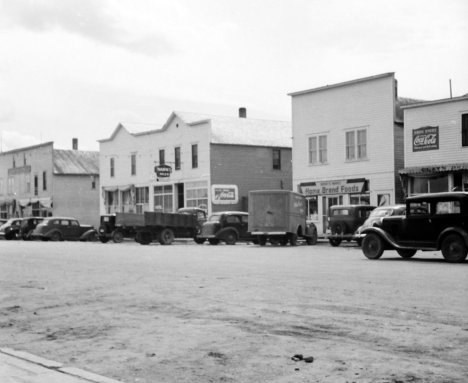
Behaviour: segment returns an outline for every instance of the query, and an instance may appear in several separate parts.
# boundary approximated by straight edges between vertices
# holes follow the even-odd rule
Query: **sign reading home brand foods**
[[[314,195],[328,195],[356,193],[361,193],[364,191],[365,183],[365,179],[357,179],[355,180],[339,180],[335,181],[315,182],[305,183],[300,185],[302,193],[307,196]]]
[[[238,204],[238,189],[237,185],[212,185],[212,204]]]
[[[155,171],[157,175],[157,177],[162,177],[160,178],[166,177],[170,177],[171,171],[172,173],[172,169],[170,166],[166,165],[160,165],[155,167]]]
[[[428,126],[417,129],[413,130],[413,152],[432,150],[439,150],[439,127],[432,127]]]

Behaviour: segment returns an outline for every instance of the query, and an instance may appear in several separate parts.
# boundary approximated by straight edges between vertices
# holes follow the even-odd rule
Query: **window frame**
[[[159,149],[159,165],[165,165],[165,149]]]
[[[308,163],[310,165],[325,165],[329,164],[328,155],[328,144],[329,138],[328,140],[329,134],[327,133],[316,133],[318,134],[309,135],[307,141]],[[322,147],[323,143],[323,138],[325,138],[325,148]],[[314,139],[315,141],[314,149],[311,144]],[[314,162],[313,153],[315,153],[315,160]]]
[[[45,171],[43,171],[42,175],[43,191],[46,191],[47,189],[47,172]]]
[[[359,127],[345,130],[345,162],[354,162],[365,161],[369,159],[368,154],[368,127]],[[360,138],[362,141],[362,134],[364,131],[365,143],[360,142]],[[352,137],[352,143],[349,143],[348,137]]]
[[[275,170],[281,170],[281,150],[279,149],[272,149],[272,154],[273,158],[272,169]],[[275,153],[278,153],[277,158],[275,158]]]
[[[461,140],[462,147],[468,147],[468,113],[462,113],[461,116],[461,131],[462,135]]]
[[[113,157],[111,158],[110,159],[110,177],[115,177],[115,158]]]
[[[193,144],[191,145],[192,149],[192,168],[198,168],[198,144]]]
[[[174,148],[174,166],[175,170],[180,170],[181,168],[181,147],[179,146],[175,147]]]
[[[136,175],[136,153],[132,153],[131,156],[131,174],[132,176]]]

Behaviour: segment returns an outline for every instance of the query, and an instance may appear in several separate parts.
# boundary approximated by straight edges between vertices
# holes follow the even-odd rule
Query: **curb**
[[[124,383],[120,381],[98,375],[87,371],[72,367],[63,367],[62,363],[57,362],[45,359],[22,351],[17,351],[12,349],[6,348],[0,348],[0,352],[4,354],[24,360],[32,363],[40,365],[48,369],[52,370],[72,376],[87,380],[88,381],[96,383]]]

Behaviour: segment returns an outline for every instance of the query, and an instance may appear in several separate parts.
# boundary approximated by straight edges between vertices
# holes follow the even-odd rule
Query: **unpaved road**
[[[53,243],[0,241],[0,346],[24,351],[126,382],[370,382],[374,383],[431,382],[468,382],[468,262],[456,265],[446,263],[439,253],[418,253],[413,260],[403,260],[394,252],[388,252],[378,261],[368,261],[357,247],[348,245],[332,248],[325,241],[315,246],[281,247],[245,245],[219,246],[178,244],[166,247],[158,245],[143,246],[130,242],[122,244],[80,243]],[[295,362],[290,358],[295,354],[314,357],[314,363]]]

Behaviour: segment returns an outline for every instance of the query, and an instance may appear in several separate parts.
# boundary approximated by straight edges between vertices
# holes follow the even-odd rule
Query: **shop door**
[[[177,209],[185,207],[184,200],[184,184],[182,183],[176,184],[177,186]]]
[[[343,196],[323,196],[322,200],[323,206],[323,233],[326,233],[328,228],[328,221],[329,211],[331,206],[340,205],[344,204],[343,203]]]

